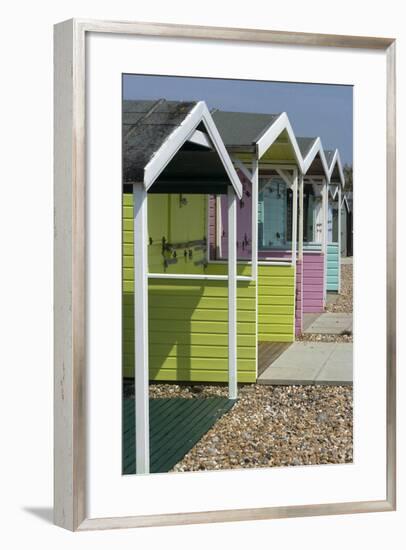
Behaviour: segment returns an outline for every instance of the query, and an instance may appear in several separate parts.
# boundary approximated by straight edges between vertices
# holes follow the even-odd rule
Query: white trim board
[[[203,122],[206,128],[208,134],[218,154],[238,198],[242,198],[242,185],[236,172],[219,133],[216,127],[209,111],[204,101],[199,101],[188,114],[178,127],[173,131],[146,165],[144,169],[144,185],[148,191],[160,174],[186,141],[193,139],[198,125]]]

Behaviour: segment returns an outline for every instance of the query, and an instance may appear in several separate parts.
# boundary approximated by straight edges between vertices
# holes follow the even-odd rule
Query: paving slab
[[[341,257],[341,265],[352,265],[353,263],[353,258],[352,256],[350,257]]]
[[[317,342],[295,342],[259,376],[258,383],[269,385],[299,385],[303,384],[334,385],[345,385],[352,384],[353,376],[353,359],[352,355],[353,343]]]
[[[303,316],[303,329],[301,330],[305,331],[310,325],[316,321],[318,317],[323,313],[321,312],[317,313],[304,313]]]
[[[352,313],[337,313],[327,312],[320,315],[304,329],[304,333],[315,334],[340,334],[344,331],[348,331],[352,332],[353,328],[353,320]]]

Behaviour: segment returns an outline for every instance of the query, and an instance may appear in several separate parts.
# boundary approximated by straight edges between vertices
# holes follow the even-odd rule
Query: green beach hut
[[[149,380],[161,377],[173,379],[192,378],[194,369],[217,373],[217,377],[228,382],[230,400],[237,398],[237,280],[244,282],[249,301],[251,277],[237,276],[236,255],[236,209],[242,190],[241,184],[210,114],[204,102],[124,101],[123,108],[123,342],[123,375],[135,377],[136,473],[148,473],[150,466],[149,423]],[[229,254],[227,265],[210,269],[205,259],[205,237],[194,233],[194,218],[175,219],[195,196],[204,196],[209,193],[228,196]],[[213,322],[210,306],[213,302],[216,317]],[[227,314],[220,317],[219,302]],[[223,361],[218,361],[219,349],[225,356]],[[189,219],[190,227],[183,225]]]

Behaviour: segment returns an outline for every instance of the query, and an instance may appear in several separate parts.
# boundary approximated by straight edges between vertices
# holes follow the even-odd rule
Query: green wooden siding
[[[187,381],[226,382],[228,378],[228,298],[227,281],[180,280],[149,279],[149,347],[150,379],[158,381]],[[150,195],[148,211],[149,234],[153,241],[149,248],[150,272],[160,273],[164,271],[161,240],[163,236],[172,243],[204,239],[205,231],[207,201],[205,196],[185,195],[187,205],[180,206],[179,196]],[[256,378],[256,309],[255,282],[237,282],[237,365],[239,382],[254,382]],[[133,266],[132,195],[124,195],[123,218],[123,364],[124,377],[132,377],[134,368],[133,340]],[[182,248],[178,254],[178,262],[167,267],[166,273],[184,273],[227,274],[227,264],[210,264],[205,268],[198,263],[205,253],[199,245],[193,249],[193,259],[184,258]],[[250,275],[251,266],[239,264],[238,275]],[[181,228],[186,218],[190,218],[189,227],[182,233]],[[169,217],[165,218],[169,201],[171,210]],[[168,219],[176,218],[176,224],[169,224]]]
[[[339,285],[339,262],[338,243],[329,243],[327,247],[327,291],[338,291]]]
[[[294,327],[295,317],[294,313],[295,305],[294,266],[284,266],[274,265],[270,266],[260,265],[258,267],[258,341],[281,342],[290,342],[294,341]]]

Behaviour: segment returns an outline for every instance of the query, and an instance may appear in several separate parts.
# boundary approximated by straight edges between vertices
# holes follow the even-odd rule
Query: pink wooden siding
[[[312,313],[323,312],[323,290],[324,270],[323,253],[307,252],[305,251],[303,255],[303,313]]]
[[[323,300],[323,292],[324,270],[323,254],[320,252],[309,252],[303,251],[303,266],[299,260],[296,262],[296,311],[295,315],[296,323],[296,334],[300,334],[302,330],[303,313],[316,313],[324,311]],[[267,252],[262,250],[259,254],[259,257],[286,258],[291,258],[291,251],[279,251],[274,250]]]

